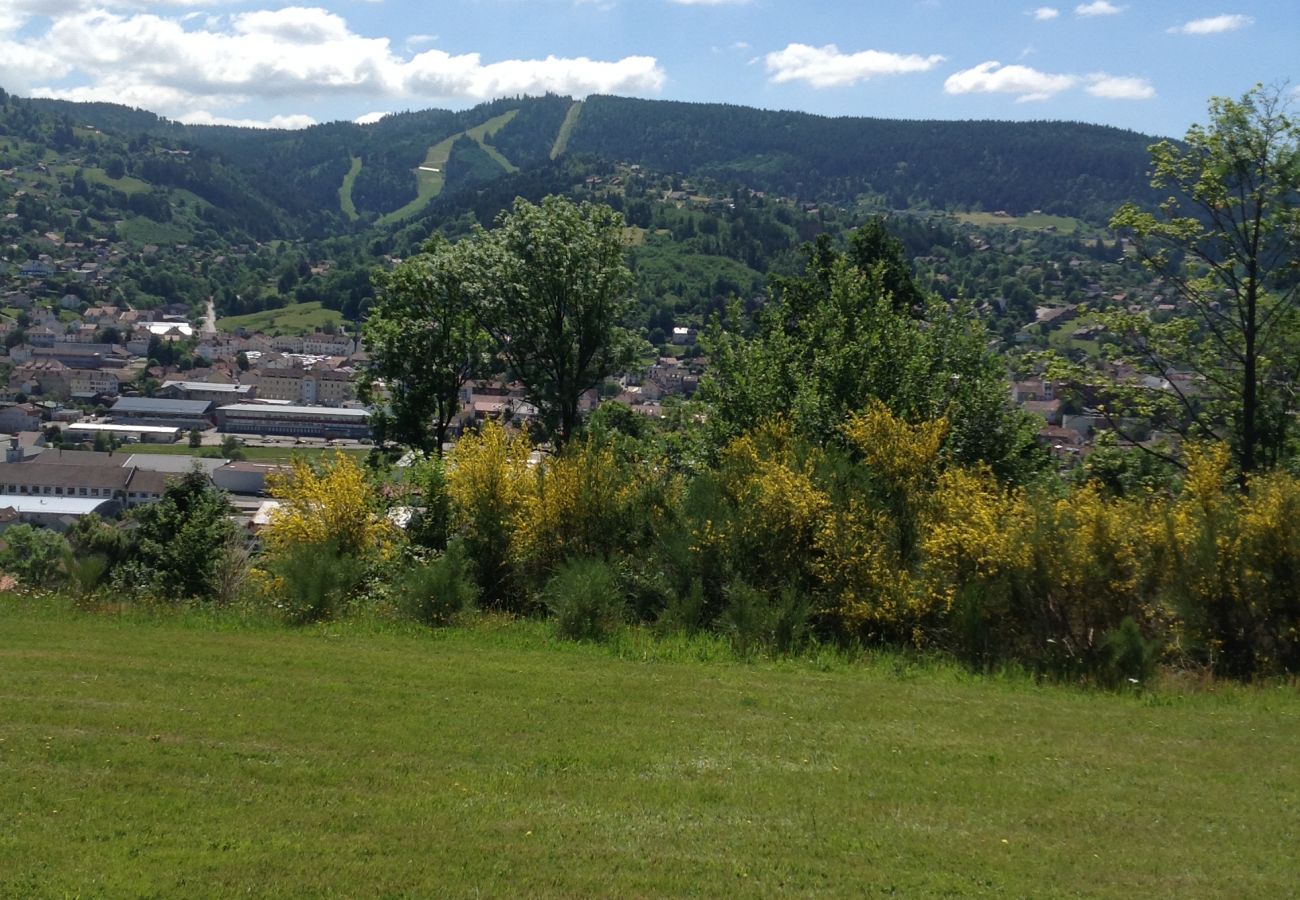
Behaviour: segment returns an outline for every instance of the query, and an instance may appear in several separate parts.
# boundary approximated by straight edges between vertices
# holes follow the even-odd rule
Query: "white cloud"
[[[193,125],[217,125],[265,129],[303,129],[318,123],[310,116],[298,114],[274,116],[268,120],[241,118],[232,118],[217,116],[203,110],[183,114],[177,120],[183,123]]]
[[[1086,89],[1087,93],[1097,97],[1108,99],[1137,100],[1153,99],[1157,94],[1152,84],[1145,79],[1137,77],[1111,76],[1104,73],[1097,73],[1089,76],[1089,83]]]
[[[1044,100],[1073,87],[1079,82],[1074,75],[1045,73],[1029,67],[1018,65],[1002,66],[998,61],[987,61],[974,67],[953,74],[945,80],[944,91],[949,94],[986,93],[1005,93],[1017,95],[1017,102]]]
[[[833,43],[819,48],[792,42],[782,50],[769,53],[763,58],[771,81],[777,83],[803,81],[816,88],[848,86],[873,77],[927,71],[945,59],[942,55],[921,56],[916,54],[906,55],[870,50],[847,54],[842,53]]]
[[[0,39],[0,85],[13,90],[26,91],[34,82],[64,77],[71,69],[69,64],[55,55],[36,47],[29,46],[17,41]]]
[[[1084,4],[1080,4],[1075,7],[1075,13],[1079,16],[1088,17],[1119,14],[1122,11],[1123,7],[1116,6],[1106,0],[1094,0],[1094,2]]]
[[[1169,33],[1175,33],[1189,35],[1203,35],[1214,34],[1241,29],[1253,24],[1253,18],[1247,15],[1235,14],[1225,14],[1193,20],[1168,29]]]
[[[381,100],[395,98],[478,101],[506,95],[550,92],[582,96],[593,93],[655,93],[662,88],[666,75],[654,57],[632,56],[610,61],[562,57],[484,62],[478,53],[452,54],[432,49],[412,55],[395,53],[387,38],[370,38],[354,33],[342,17],[323,8],[293,7],[245,12],[199,26],[150,13],[117,14],[103,9],[57,17],[44,33],[0,47],[0,74],[10,59],[32,74],[33,93],[76,100],[108,100],[146,107],[170,115],[229,108],[253,100],[282,100],[345,93]],[[51,86],[58,78],[70,78],[76,86]]]
[[[1032,16],[1035,21],[1048,21],[1056,18],[1061,14],[1057,8],[1043,6],[1031,11],[1027,14]]]
[[[372,124],[391,114],[389,111],[374,111],[356,117],[353,121],[355,124],[362,125]]]

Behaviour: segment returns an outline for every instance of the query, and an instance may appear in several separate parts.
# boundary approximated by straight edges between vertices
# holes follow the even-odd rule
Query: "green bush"
[[[63,537],[55,532],[25,524],[19,524],[7,528],[0,537],[0,569],[16,577],[20,583],[27,587],[51,586],[58,580],[62,572],[62,562],[69,552],[69,545]]]
[[[707,609],[707,604],[702,581],[697,578],[692,580],[687,592],[670,594],[667,602],[655,622],[656,629],[664,634],[675,633],[691,634],[697,632],[703,624]]]
[[[786,586],[773,595],[738,580],[727,586],[726,593],[727,605],[715,622],[717,629],[728,638],[737,654],[743,657],[749,657],[761,652],[790,653],[796,651],[805,644],[809,636],[808,621],[811,607],[807,596],[791,586]]]
[[[602,560],[586,558],[563,563],[545,586],[544,599],[549,610],[555,618],[557,633],[565,639],[602,641],[612,635],[626,618],[626,602],[620,587],[618,574],[612,566]]]
[[[332,618],[362,583],[364,576],[363,563],[355,557],[342,553],[331,543],[320,544],[302,543],[291,547],[288,551],[269,561],[269,569],[279,580],[279,593],[272,600],[293,624],[303,624]]]
[[[1135,620],[1131,617],[1125,617],[1119,626],[1108,631],[1102,641],[1105,659],[1101,676],[1103,683],[1112,688],[1128,685],[1146,685],[1155,673],[1157,654],[1153,645],[1144,638]]]
[[[479,592],[471,573],[467,552],[461,542],[453,541],[442,556],[428,563],[414,567],[395,585],[395,600],[400,610],[407,616],[428,625],[439,626],[451,624],[458,614],[475,605]]]

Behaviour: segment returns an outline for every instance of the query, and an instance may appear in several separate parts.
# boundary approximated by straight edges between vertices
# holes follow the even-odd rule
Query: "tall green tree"
[[[1182,142],[1163,141],[1150,147],[1153,186],[1172,192],[1155,213],[1127,203],[1118,210],[1110,224],[1130,236],[1143,263],[1173,286],[1195,317],[1156,325],[1145,315],[1112,315],[1109,326],[1126,339],[1131,362],[1162,378],[1191,370],[1198,378],[1194,393],[1180,388],[1176,380],[1143,391],[1131,385],[1115,394],[1126,407],[1194,432],[1231,438],[1242,483],[1251,471],[1276,464],[1289,452],[1300,374],[1300,329],[1295,307],[1300,280],[1300,125],[1290,116],[1282,89],[1257,86],[1239,99],[1211,99],[1208,124],[1191,126]]]
[[[363,337],[370,361],[358,391],[363,398],[374,401],[379,382],[391,396],[387,408],[375,411],[375,431],[381,442],[390,441],[440,456],[451,424],[460,407],[459,396],[462,386],[484,368],[490,342],[477,321],[465,283],[468,274],[466,249],[436,236],[423,247],[423,252],[402,262],[392,271],[375,276],[381,293],[364,326]]]
[[[138,524],[136,531],[136,559],[152,573],[157,587],[164,595],[175,598],[212,598],[218,594],[219,564],[236,539],[237,529],[230,517],[231,508],[225,492],[215,487],[204,472],[197,467],[168,483],[159,502],[137,508],[132,512]]]
[[[545,428],[558,448],[570,439],[578,426],[580,397],[604,379],[632,362],[634,344],[624,327],[633,279],[625,261],[626,250],[622,217],[606,206],[548,196],[538,206],[520,198],[490,232],[478,227],[468,245],[478,320],[495,341],[511,372],[524,384],[529,401],[538,406]]]
[[[711,371],[700,390],[710,410],[708,420],[717,445],[763,420],[789,417],[799,432],[816,440],[834,440],[851,414],[865,408],[873,398],[881,401],[896,415],[914,422],[946,416],[950,423],[947,448],[961,463],[986,462],[1004,479],[1017,480],[1037,468],[1041,459],[1030,420],[1011,408],[1004,367],[987,349],[987,334],[969,311],[926,296],[912,285],[889,284],[900,273],[869,259],[867,272],[858,267],[855,250],[841,255],[823,241],[810,247],[807,269],[802,277],[776,279],[768,304],[758,312],[753,335],[713,328],[706,342]],[[920,306],[902,306],[897,298],[914,294]]]

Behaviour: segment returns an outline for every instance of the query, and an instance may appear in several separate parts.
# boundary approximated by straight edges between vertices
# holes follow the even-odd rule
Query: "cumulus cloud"
[[[1137,77],[1111,76],[1104,73],[1097,73],[1089,76],[1089,82],[1085,90],[1091,95],[1106,99],[1139,100],[1153,99],[1156,95],[1154,87],[1148,80]]]
[[[22,91],[28,89],[35,82],[63,77],[71,71],[71,66],[62,59],[37,47],[32,47],[13,40],[0,40],[0,85]]]
[[[1181,25],[1175,26],[1168,29],[1170,33],[1190,35],[1203,35],[1214,34],[1241,29],[1253,24],[1253,18],[1249,16],[1240,14],[1224,14],[1215,16],[1192,20]]]
[[[372,124],[379,121],[386,116],[392,114],[387,111],[373,111],[359,116],[353,119],[354,124],[363,125]]]
[[[0,72],[9,60],[20,59],[25,70],[37,72],[31,92],[74,100],[108,100],[137,105],[173,115],[200,110],[229,108],[253,100],[284,100],[346,93],[378,100],[394,98],[479,101],[507,95],[551,92],[579,96],[595,93],[652,93],[661,90],[666,75],[654,57],[631,56],[609,61],[578,57],[485,61],[476,53],[453,55],[433,48],[413,55],[396,53],[387,38],[369,38],[354,32],[343,17],[322,8],[292,6],[280,9],[243,12],[199,25],[151,13],[120,14],[100,9],[56,17],[45,33],[22,40],[0,58]],[[66,77],[81,83],[70,87],[50,84]]]
[[[1028,13],[1037,21],[1048,21],[1056,18],[1061,14],[1057,8],[1043,6],[1036,9]]]
[[[819,48],[792,42],[782,50],[768,53],[763,60],[772,82],[778,83],[802,81],[816,88],[849,86],[874,77],[928,71],[945,59],[942,55],[921,56],[914,54],[906,55],[872,50],[843,54],[833,43]]]
[[[1075,12],[1077,16],[1088,17],[1119,14],[1123,8],[1115,5],[1105,0],[1094,0],[1094,2],[1080,4],[1075,7]]]
[[[201,110],[179,116],[178,121],[191,125],[218,125],[249,128],[295,130],[309,127],[318,123],[311,117],[299,114],[274,116],[266,120],[216,116],[206,111]]]
[[[1079,79],[1074,75],[1045,73],[1023,65],[1002,65],[997,61],[987,61],[974,67],[953,74],[946,79],[944,89],[947,94],[988,93],[1004,93],[1016,95],[1017,102],[1045,100],[1076,85]]]

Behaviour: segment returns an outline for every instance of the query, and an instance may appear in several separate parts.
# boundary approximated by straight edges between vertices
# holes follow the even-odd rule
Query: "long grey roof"
[[[21,514],[42,513],[60,515],[86,515],[114,501],[103,498],[89,498],[0,494],[0,509],[12,508]]]
[[[181,415],[205,415],[212,406],[212,401],[198,400],[185,400],[150,398],[123,397],[116,401],[109,413],[113,415],[141,413]]]
[[[224,405],[217,408],[219,412],[237,415],[257,412],[296,417],[322,416],[342,418],[362,419],[370,416],[370,410],[336,407],[290,405],[248,403]]]

